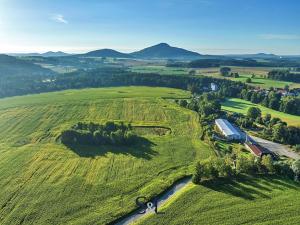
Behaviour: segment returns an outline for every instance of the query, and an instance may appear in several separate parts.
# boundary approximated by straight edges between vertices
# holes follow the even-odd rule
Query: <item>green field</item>
[[[133,87],[120,88],[84,89],[0,99],[0,224],[104,224],[127,213],[135,208],[135,198],[139,196],[152,196],[158,194],[179,178],[191,173],[195,160],[206,158],[212,154],[208,147],[199,140],[200,128],[198,124],[198,115],[191,111],[180,107],[173,102],[172,98],[188,98],[190,93],[180,90],[165,88]],[[143,137],[148,140],[145,143],[130,147],[115,147],[109,146],[93,147],[79,146],[72,150],[59,143],[57,139],[61,131],[80,121],[92,121],[96,123],[104,123],[108,120],[129,122],[133,125],[146,126],[161,126],[171,129],[166,135],[160,136],[153,132],[145,132]]]
[[[222,103],[222,109],[227,111],[240,113],[245,114],[247,113],[248,108],[253,106],[255,107],[259,107],[261,110],[263,115],[267,114],[268,113],[272,115],[272,117],[276,117],[281,119],[289,124],[289,125],[300,126],[300,116],[291,115],[289,114],[270,109],[263,106],[246,101],[242,99],[235,98],[231,98],[226,100],[226,101]]]
[[[170,202],[158,210],[164,214],[152,215],[136,224],[142,225],[159,224],[177,225],[222,224],[234,225],[245,224],[299,224],[300,218],[299,210],[300,206],[299,195],[300,188],[299,184],[292,181],[276,177],[265,177],[257,178],[245,177],[237,181],[224,181],[213,184],[208,182],[202,185],[195,185],[191,184],[174,197]]]
[[[162,66],[136,66],[131,68],[131,71],[141,73],[157,73],[163,75],[188,75],[190,69],[186,68],[178,68]]]
[[[197,75],[201,75],[208,76],[221,79],[229,79],[235,81],[240,81],[245,83],[247,78],[251,78],[251,83],[247,83],[250,85],[262,88],[268,88],[272,87],[277,88],[284,88],[287,84],[291,88],[300,88],[300,84],[297,83],[273,80],[265,78],[267,76],[268,72],[276,68],[260,67],[230,67],[232,70],[232,72],[237,72],[240,76],[239,78],[225,77],[221,76],[219,72],[220,68],[200,68],[196,69],[186,68],[178,68],[162,66],[135,66],[130,69],[134,72],[147,73],[158,73],[162,75],[188,75],[190,70],[195,70]],[[252,74],[256,75],[252,78]]]

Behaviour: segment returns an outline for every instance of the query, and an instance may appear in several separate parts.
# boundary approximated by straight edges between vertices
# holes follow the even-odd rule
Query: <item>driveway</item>
[[[253,136],[249,136],[260,145],[273,152],[279,155],[288,157],[296,160],[300,159],[300,155],[294,152],[289,148],[287,146],[270,141],[260,138]]]

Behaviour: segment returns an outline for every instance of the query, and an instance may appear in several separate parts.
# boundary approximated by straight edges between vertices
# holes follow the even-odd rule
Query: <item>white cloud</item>
[[[258,36],[262,39],[269,40],[295,40],[300,39],[300,36],[299,35],[291,34],[263,34],[261,35]]]
[[[62,14],[55,14],[51,15],[50,19],[51,19],[56,22],[61,23],[68,24],[68,22],[64,17]]]

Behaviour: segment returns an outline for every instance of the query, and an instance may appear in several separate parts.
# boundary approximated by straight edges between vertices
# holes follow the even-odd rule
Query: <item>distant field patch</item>
[[[137,66],[131,68],[131,71],[135,72],[144,73],[157,73],[163,75],[187,75],[191,69],[185,68],[178,68],[162,66]]]
[[[253,106],[258,107],[261,109],[263,115],[265,115],[268,113],[272,115],[272,117],[276,117],[281,119],[289,124],[289,125],[300,126],[300,116],[291,115],[289,114],[270,109],[263,106],[246,101],[242,99],[236,98],[230,98],[223,102],[222,105],[222,109],[227,111],[240,113],[245,114],[247,113],[248,108]]]
[[[263,67],[236,67],[230,66],[231,70],[235,73],[239,73],[240,77],[239,78],[225,77],[221,76],[219,72],[220,68],[209,68],[197,69],[197,74],[201,74],[207,76],[223,79],[229,79],[235,81],[240,81],[244,83],[245,83],[247,78],[251,78],[252,82],[247,84],[254,86],[255,86],[263,88],[268,88],[272,87],[277,88],[283,88],[287,85],[291,88],[300,88],[300,84],[295,83],[291,82],[282,81],[267,79],[266,77],[269,71],[273,69],[277,69],[279,68]],[[253,73],[256,76],[252,77]]]

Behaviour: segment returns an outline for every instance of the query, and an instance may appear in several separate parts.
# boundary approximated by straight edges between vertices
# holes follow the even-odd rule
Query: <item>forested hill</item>
[[[19,95],[27,94],[31,93],[44,92],[43,88],[45,83],[51,81],[54,77],[56,73],[51,70],[42,67],[31,62],[22,60],[11,56],[4,55],[0,55],[0,96],[3,97]]]
[[[133,56],[137,58],[152,58],[177,59],[175,58],[182,59],[186,58],[191,59],[195,59],[200,57],[202,56],[198,53],[186,50],[181,48],[173,47],[165,43],[160,43],[160,44],[146,48],[142,50],[141,50],[130,54]]]
[[[76,56],[89,57],[103,57],[120,58],[132,58],[132,56],[128,54],[119,52],[115,50],[111,49],[102,49],[93,51],[83,54],[81,54]]]
[[[35,78],[40,77],[49,78],[47,77],[52,76],[55,74],[52,70],[44,68],[31,62],[22,60],[15,57],[1,54],[0,57],[0,78],[14,78],[18,77],[22,79],[26,78],[27,77]]]

